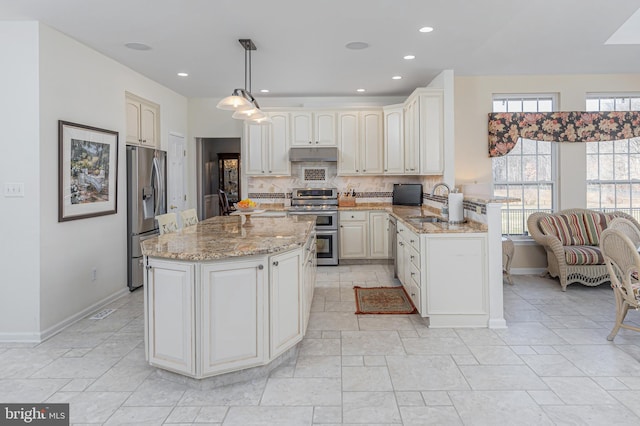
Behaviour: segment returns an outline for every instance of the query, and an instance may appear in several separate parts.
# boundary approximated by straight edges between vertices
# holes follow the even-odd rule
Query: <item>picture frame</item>
[[[58,222],[81,219],[117,213],[118,140],[119,136],[118,132],[80,124],[59,120],[58,125],[59,159],[59,180],[58,191],[59,195]]]

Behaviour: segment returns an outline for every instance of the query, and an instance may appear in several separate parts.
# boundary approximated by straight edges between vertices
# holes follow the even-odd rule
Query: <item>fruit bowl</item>
[[[235,208],[239,211],[244,212],[251,212],[255,210],[257,206],[256,202],[248,198],[246,199],[241,200],[235,204]]]

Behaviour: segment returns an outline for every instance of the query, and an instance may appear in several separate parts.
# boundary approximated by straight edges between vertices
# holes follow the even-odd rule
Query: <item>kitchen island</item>
[[[170,234],[166,234],[144,241],[142,247],[146,269],[144,292],[146,357],[151,365],[190,377],[199,379],[269,364],[286,355],[302,338],[306,330],[315,283],[316,267],[315,216],[298,217],[252,218],[250,226],[243,226],[240,215],[212,218]]]

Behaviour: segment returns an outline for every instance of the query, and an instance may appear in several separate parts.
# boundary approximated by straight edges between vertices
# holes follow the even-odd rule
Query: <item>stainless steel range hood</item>
[[[289,151],[289,160],[292,162],[320,161],[337,162],[338,155],[338,151],[336,147],[292,147]]]

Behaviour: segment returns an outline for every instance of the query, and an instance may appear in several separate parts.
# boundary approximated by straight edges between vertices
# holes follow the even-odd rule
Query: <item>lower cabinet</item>
[[[388,213],[384,211],[367,211],[347,210],[339,212],[339,242],[340,246],[339,255],[339,259],[389,259],[388,221]]]
[[[308,321],[316,275],[315,234],[312,235],[303,247],[270,256],[255,256],[231,260],[204,262],[187,262],[148,258],[145,286],[145,333],[147,358],[151,365],[193,377],[201,378],[266,364],[302,340]]]
[[[239,368],[260,365],[264,362],[266,347],[265,343],[268,336],[266,313],[268,292],[266,286],[268,282],[266,275],[266,257],[248,261],[207,263],[201,266],[201,290],[197,317],[201,318],[202,330],[200,337],[202,359],[201,360],[201,371],[203,375],[235,370]]]
[[[186,373],[191,375],[195,374],[194,344],[195,326],[193,311],[195,297],[193,281],[195,265],[188,263],[150,260],[145,288],[147,295],[147,332],[149,344],[147,350],[149,362],[154,365],[173,371]]]
[[[303,331],[303,316],[302,312],[303,304],[303,292],[301,268],[303,259],[301,250],[294,251],[272,256],[270,268],[269,304],[270,310],[270,357],[276,357],[302,339]]]
[[[487,247],[487,233],[450,233],[416,234],[408,227],[399,221],[397,225],[396,260],[398,278],[421,315],[429,318],[429,327],[487,327],[489,318],[488,293]]]

